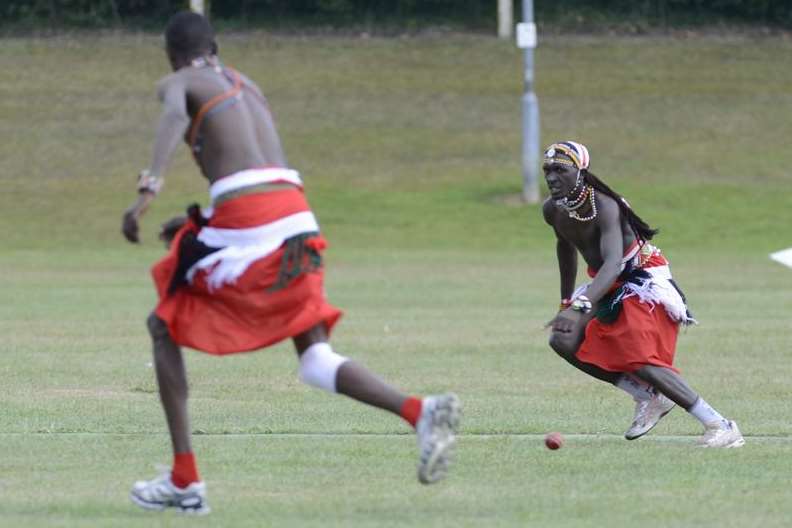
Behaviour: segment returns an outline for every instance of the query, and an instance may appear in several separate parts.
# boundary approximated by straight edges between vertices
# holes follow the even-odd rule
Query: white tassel
[[[227,284],[234,284],[256,260],[262,259],[276,251],[287,239],[300,234],[320,231],[313,213],[305,210],[264,225],[248,228],[232,229],[205,227],[199,233],[198,240],[209,246],[222,248],[201,259],[188,270],[186,277],[189,283],[193,282],[195,275],[198,271],[205,271],[208,290],[213,291]]]
[[[685,325],[698,324],[695,319],[688,317],[688,311],[685,303],[678,291],[670,281],[671,277],[669,266],[658,266],[644,269],[650,274],[651,278],[643,280],[638,284],[630,282],[624,284],[624,293],[621,300],[637,296],[640,302],[650,304],[653,309],[656,304],[661,304],[673,320]]]
[[[619,296],[615,297],[612,302],[616,304],[630,297],[638,297],[639,302],[649,304],[652,311],[658,303],[662,305],[672,319],[681,324],[686,325],[699,324],[696,320],[688,316],[687,306],[678,291],[671,282],[671,275],[669,266],[656,266],[643,269],[651,275],[651,278],[640,279],[638,283],[632,282],[626,282]],[[576,289],[572,300],[586,291],[588,284],[584,284]]]
[[[191,284],[195,275],[200,269],[207,272],[206,279],[209,292],[213,291],[227,284],[234,284],[254,262],[267,256],[273,252],[282,244],[283,240],[273,240],[270,244],[266,245],[241,247],[229,246],[206,256],[191,267],[187,274],[187,279]]]

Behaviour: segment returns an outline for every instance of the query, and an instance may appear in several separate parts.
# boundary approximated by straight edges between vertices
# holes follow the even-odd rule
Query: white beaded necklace
[[[592,186],[587,186],[585,193],[585,197],[578,205],[572,209],[568,209],[567,211],[570,218],[577,220],[581,222],[586,222],[594,219],[597,215],[597,210],[594,189]],[[577,211],[586,201],[586,197],[590,200],[592,210],[592,214],[587,217],[580,217]]]
[[[195,58],[191,61],[190,66],[194,68],[199,69],[206,67],[212,67],[215,71],[219,73],[222,71],[222,67],[217,57],[215,56],[208,57],[204,56]]]
[[[597,215],[596,203],[594,193],[594,188],[590,185],[586,184],[584,179],[580,177],[580,172],[578,172],[578,177],[574,188],[569,192],[568,196],[556,201],[557,205],[567,211],[570,218],[583,222],[593,220]],[[590,200],[592,209],[592,214],[587,217],[582,217],[576,212],[587,202],[585,201]],[[577,194],[574,199],[570,200],[569,196]],[[577,188],[582,188],[578,194]]]

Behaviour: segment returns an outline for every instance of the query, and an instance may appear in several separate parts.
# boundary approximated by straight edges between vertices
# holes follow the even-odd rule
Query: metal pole
[[[512,37],[513,23],[513,0],[498,0],[498,37],[502,39],[509,39]]]
[[[204,4],[204,0],[190,0],[190,6],[191,10],[199,14],[204,15],[205,8]]]
[[[536,32],[536,27],[534,23],[533,0],[523,0],[523,23],[518,25],[518,46],[524,49],[524,90],[522,98],[523,118],[523,136],[522,149],[523,201],[530,204],[538,203],[540,197],[539,193],[538,182],[540,140],[538,99],[534,91],[534,49],[537,43]]]

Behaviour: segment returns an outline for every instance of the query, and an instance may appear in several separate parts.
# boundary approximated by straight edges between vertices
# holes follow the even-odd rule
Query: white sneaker
[[[175,486],[171,479],[170,469],[149,481],[139,481],[134,484],[129,496],[133,502],[145,509],[158,511],[162,511],[168,508],[174,508],[181,513],[197,515],[206,515],[211,511],[206,501],[206,487],[204,482],[195,482],[182,489]]]
[[[455,434],[459,425],[461,410],[461,405],[457,396],[452,394],[429,396],[423,399],[421,413],[416,427],[420,458],[418,469],[418,480],[424,484],[430,484],[438,481],[446,476],[451,452],[455,442]]]
[[[704,435],[698,439],[697,444],[701,447],[709,447],[734,448],[743,446],[745,441],[735,421],[728,421],[727,426],[720,421],[715,421],[706,425]]]
[[[676,404],[665,396],[658,392],[651,398],[647,400],[636,400],[635,413],[631,427],[626,431],[624,436],[628,440],[634,440],[646,434],[657,425],[660,420],[673,409]]]

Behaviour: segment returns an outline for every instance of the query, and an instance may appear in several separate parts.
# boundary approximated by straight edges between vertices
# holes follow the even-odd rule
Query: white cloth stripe
[[[208,271],[207,283],[210,290],[216,289],[225,284],[233,284],[248,268],[252,263],[269,255],[278,249],[286,239],[300,234],[319,231],[319,226],[312,212],[306,211],[288,216],[268,224],[251,228],[231,229],[203,227],[196,238],[208,246],[223,248],[201,259],[189,269],[186,276],[190,284],[199,270]]]
[[[258,184],[278,182],[287,182],[302,187],[303,183],[298,172],[292,169],[274,168],[267,168],[265,169],[251,169],[238,172],[215,181],[210,187],[210,197],[213,202],[221,195],[231,191]]]
[[[287,238],[301,233],[319,231],[319,227],[315,217],[310,210],[290,215],[270,223],[250,228],[231,229],[227,228],[203,227],[196,238],[210,247],[246,246],[267,244],[272,241],[280,240],[280,243]]]

